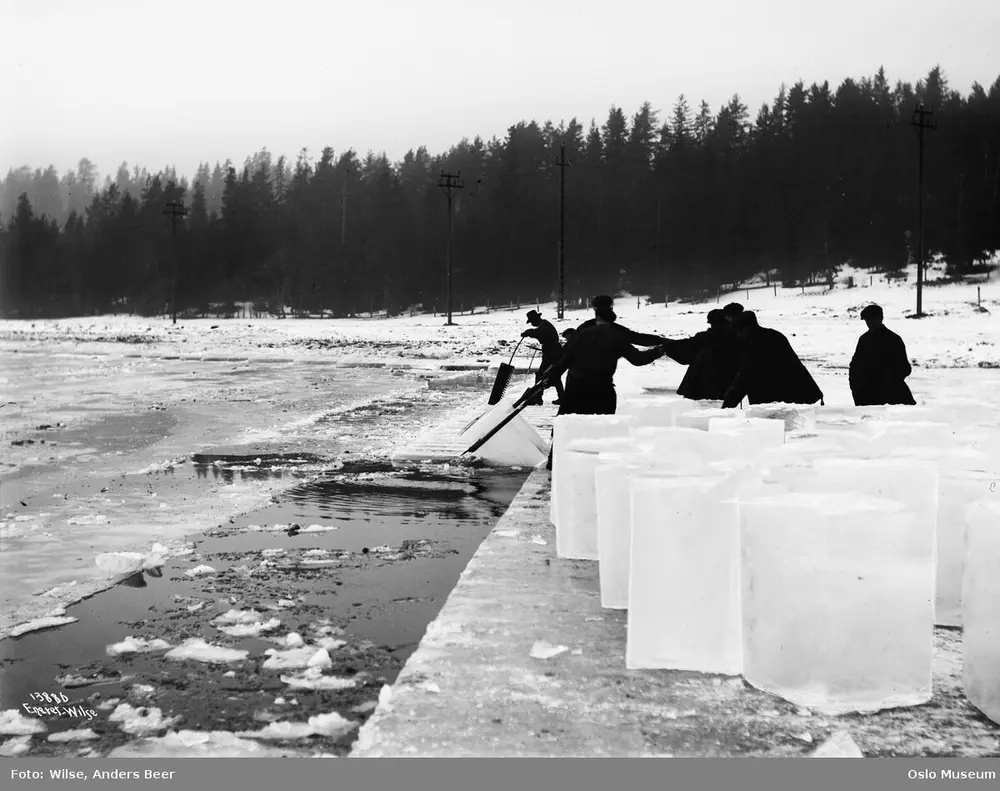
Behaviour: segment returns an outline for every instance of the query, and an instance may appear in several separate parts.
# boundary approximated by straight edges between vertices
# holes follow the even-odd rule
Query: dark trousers
[[[544,377],[545,371],[555,362],[555,358],[551,358],[543,356],[539,369],[535,372],[535,385],[539,384]],[[553,385],[557,394],[557,398],[561,401],[565,395],[565,391],[560,377],[554,380]],[[540,393],[536,398],[531,401],[529,405],[542,405],[543,401]]]

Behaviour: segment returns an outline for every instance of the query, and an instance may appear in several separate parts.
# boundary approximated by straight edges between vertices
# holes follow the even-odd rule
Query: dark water
[[[93,706],[98,698],[123,697],[136,682],[156,688],[154,704],[166,715],[185,717],[179,728],[254,728],[254,714],[287,690],[276,671],[262,669],[263,651],[275,645],[263,638],[232,638],[207,623],[229,609],[256,609],[283,622],[269,637],[297,631],[310,643],[320,621],[338,628],[348,645],[341,651],[330,651],[335,664],[331,672],[366,679],[357,690],[313,692],[294,690],[301,702],[297,716],[349,707],[374,698],[381,683],[391,683],[437,613],[476,549],[520,489],[528,472],[454,469],[400,471],[380,464],[357,464],[285,492],[277,504],[215,529],[196,541],[193,555],[171,559],[161,570],[136,574],[124,583],[66,609],[77,623],[0,641],[0,709],[20,708],[37,692],[60,692],[73,703]],[[174,645],[196,636],[213,644],[251,651],[248,661],[227,666],[167,660],[161,652],[110,657],[104,649],[130,635],[146,639],[161,638]],[[248,459],[212,459],[213,464],[187,464],[200,478],[254,473],[221,465],[247,466]],[[46,720],[50,732],[99,724],[110,712],[100,710],[92,723],[73,719]],[[55,679],[66,674],[111,679],[105,683],[65,689]],[[114,724],[104,723],[110,747],[127,739]],[[219,573],[191,579],[183,572],[204,563]],[[296,601],[294,608],[273,610],[278,598]],[[192,614],[187,607],[204,600],[205,608]],[[337,528],[326,532],[308,532],[311,525]],[[237,671],[235,679],[222,677],[231,668]],[[328,565],[309,565],[310,558]]]

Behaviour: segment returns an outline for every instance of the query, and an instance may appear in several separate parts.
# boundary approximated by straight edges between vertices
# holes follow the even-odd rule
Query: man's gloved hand
[[[528,330],[526,330],[522,332],[520,336],[522,338],[528,337],[528,335],[530,331]]]

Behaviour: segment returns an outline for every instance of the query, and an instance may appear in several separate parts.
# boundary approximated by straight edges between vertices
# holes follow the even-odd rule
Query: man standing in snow
[[[595,319],[582,325],[573,335],[571,341],[564,347],[562,356],[546,373],[546,378],[551,382],[567,371],[566,386],[558,414],[615,414],[617,401],[613,379],[619,359],[624,358],[633,365],[640,366],[650,364],[665,354],[665,348],[661,345],[641,352],[629,342],[626,330],[615,323],[616,315],[612,309],[603,304],[595,308]]]
[[[893,404],[916,405],[915,400],[905,380],[912,371],[903,340],[883,324],[883,309],[875,303],[861,310],[860,317],[868,325],[868,331],[860,336],[849,370],[849,383],[856,406]]]
[[[614,321],[610,322],[614,328],[623,333],[629,343],[638,346],[659,346],[665,343],[668,339],[657,335],[640,333],[631,330]],[[591,305],[595,312],[595,317],[584,322],[578,329],[582,329],[593,326],[597,323],[602,311],[605,316],[609,313],[613,316],[613,301],[611,297],[606,295],[600,295],[592,298]]]
[[[540,313],[536,310],[529,310],[527,314],[528,323],[532,325],[532,329],[525,330],[521,335],[522,338],[529,337],[539,341],[541,345],[542,355],[541,361],[535,376],[536,385],[545,378],[544,372],[558,360],[562,352],[562,347],[557,330],[549,321],[542,319]],[[561,378],[556,378],[552,383],[557,392],[557,399],[554,403],[559,404],[564,394]],[[542,399],[540,393],[536,400],[532,401],[531,405],[542,405]]]
[[[775,403],[812,404],[823,399],[823,394],[782,333],[759,325],[755,314],[751,311],[745,311],[735,321],[734,326],[742,351],[739,371],[723,397],[723,408],[735,408],[745,396],[750,404]]]
[[[734,302],[728,304],[721,309],[724,317],[732,326],[736,320],[744,311],[744,307],[739,303]]]
[[[709,312],[707,317],[710,328],[689,338],[666,342],[665,346],[668,355],[680,364],[689,366],[677,391],[683,397],[695,400],[717,400],[722,398],[738,371],[739,351],[731,327],[722,310],[714,309]]]

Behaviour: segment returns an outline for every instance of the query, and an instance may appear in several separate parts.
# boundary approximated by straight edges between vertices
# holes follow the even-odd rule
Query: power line
[[[447,229],[447,325],[452,327],[453,323],[452,319],[452,248],[453,192],[464,187],[460,179],[460,170],[454,174],[446,172],[442,170],[438,184],[447,199],[448,222]]]
[[[188,211],[184,206],[182,202],[176,201],[168,201],[162,213],[171,216],[172,224],[172,241],[173,247],[172,264],[171,268],[172,272],[171,304],[172,308],[172,323],[176,325],[176,318],[177,308],[176,303],[177,281],[177,256],[178,254],[176,240],[177,221],[178,217],[183,217],[187,215]]]
[[[565,143],[560,143],[560,158],[555,165],[560,168],[560,209],[559,232],[558,261],[558,295],[557,318],[561,321],[564,317],[565,296],[564,292],[565,278],[565,170],[571,163],[565,159]]]
[[[924,276],[924,245],[923,224],[924,202],[924,130],[936,129],[936,123],[931,118],[933,111],[925,108],[921,102],[916,107],[910,124],[916,128],[919,142],[918,200],[918,246],[917,295],[916,314],[918,318],[923,316],[922,305],[922,291]]]

